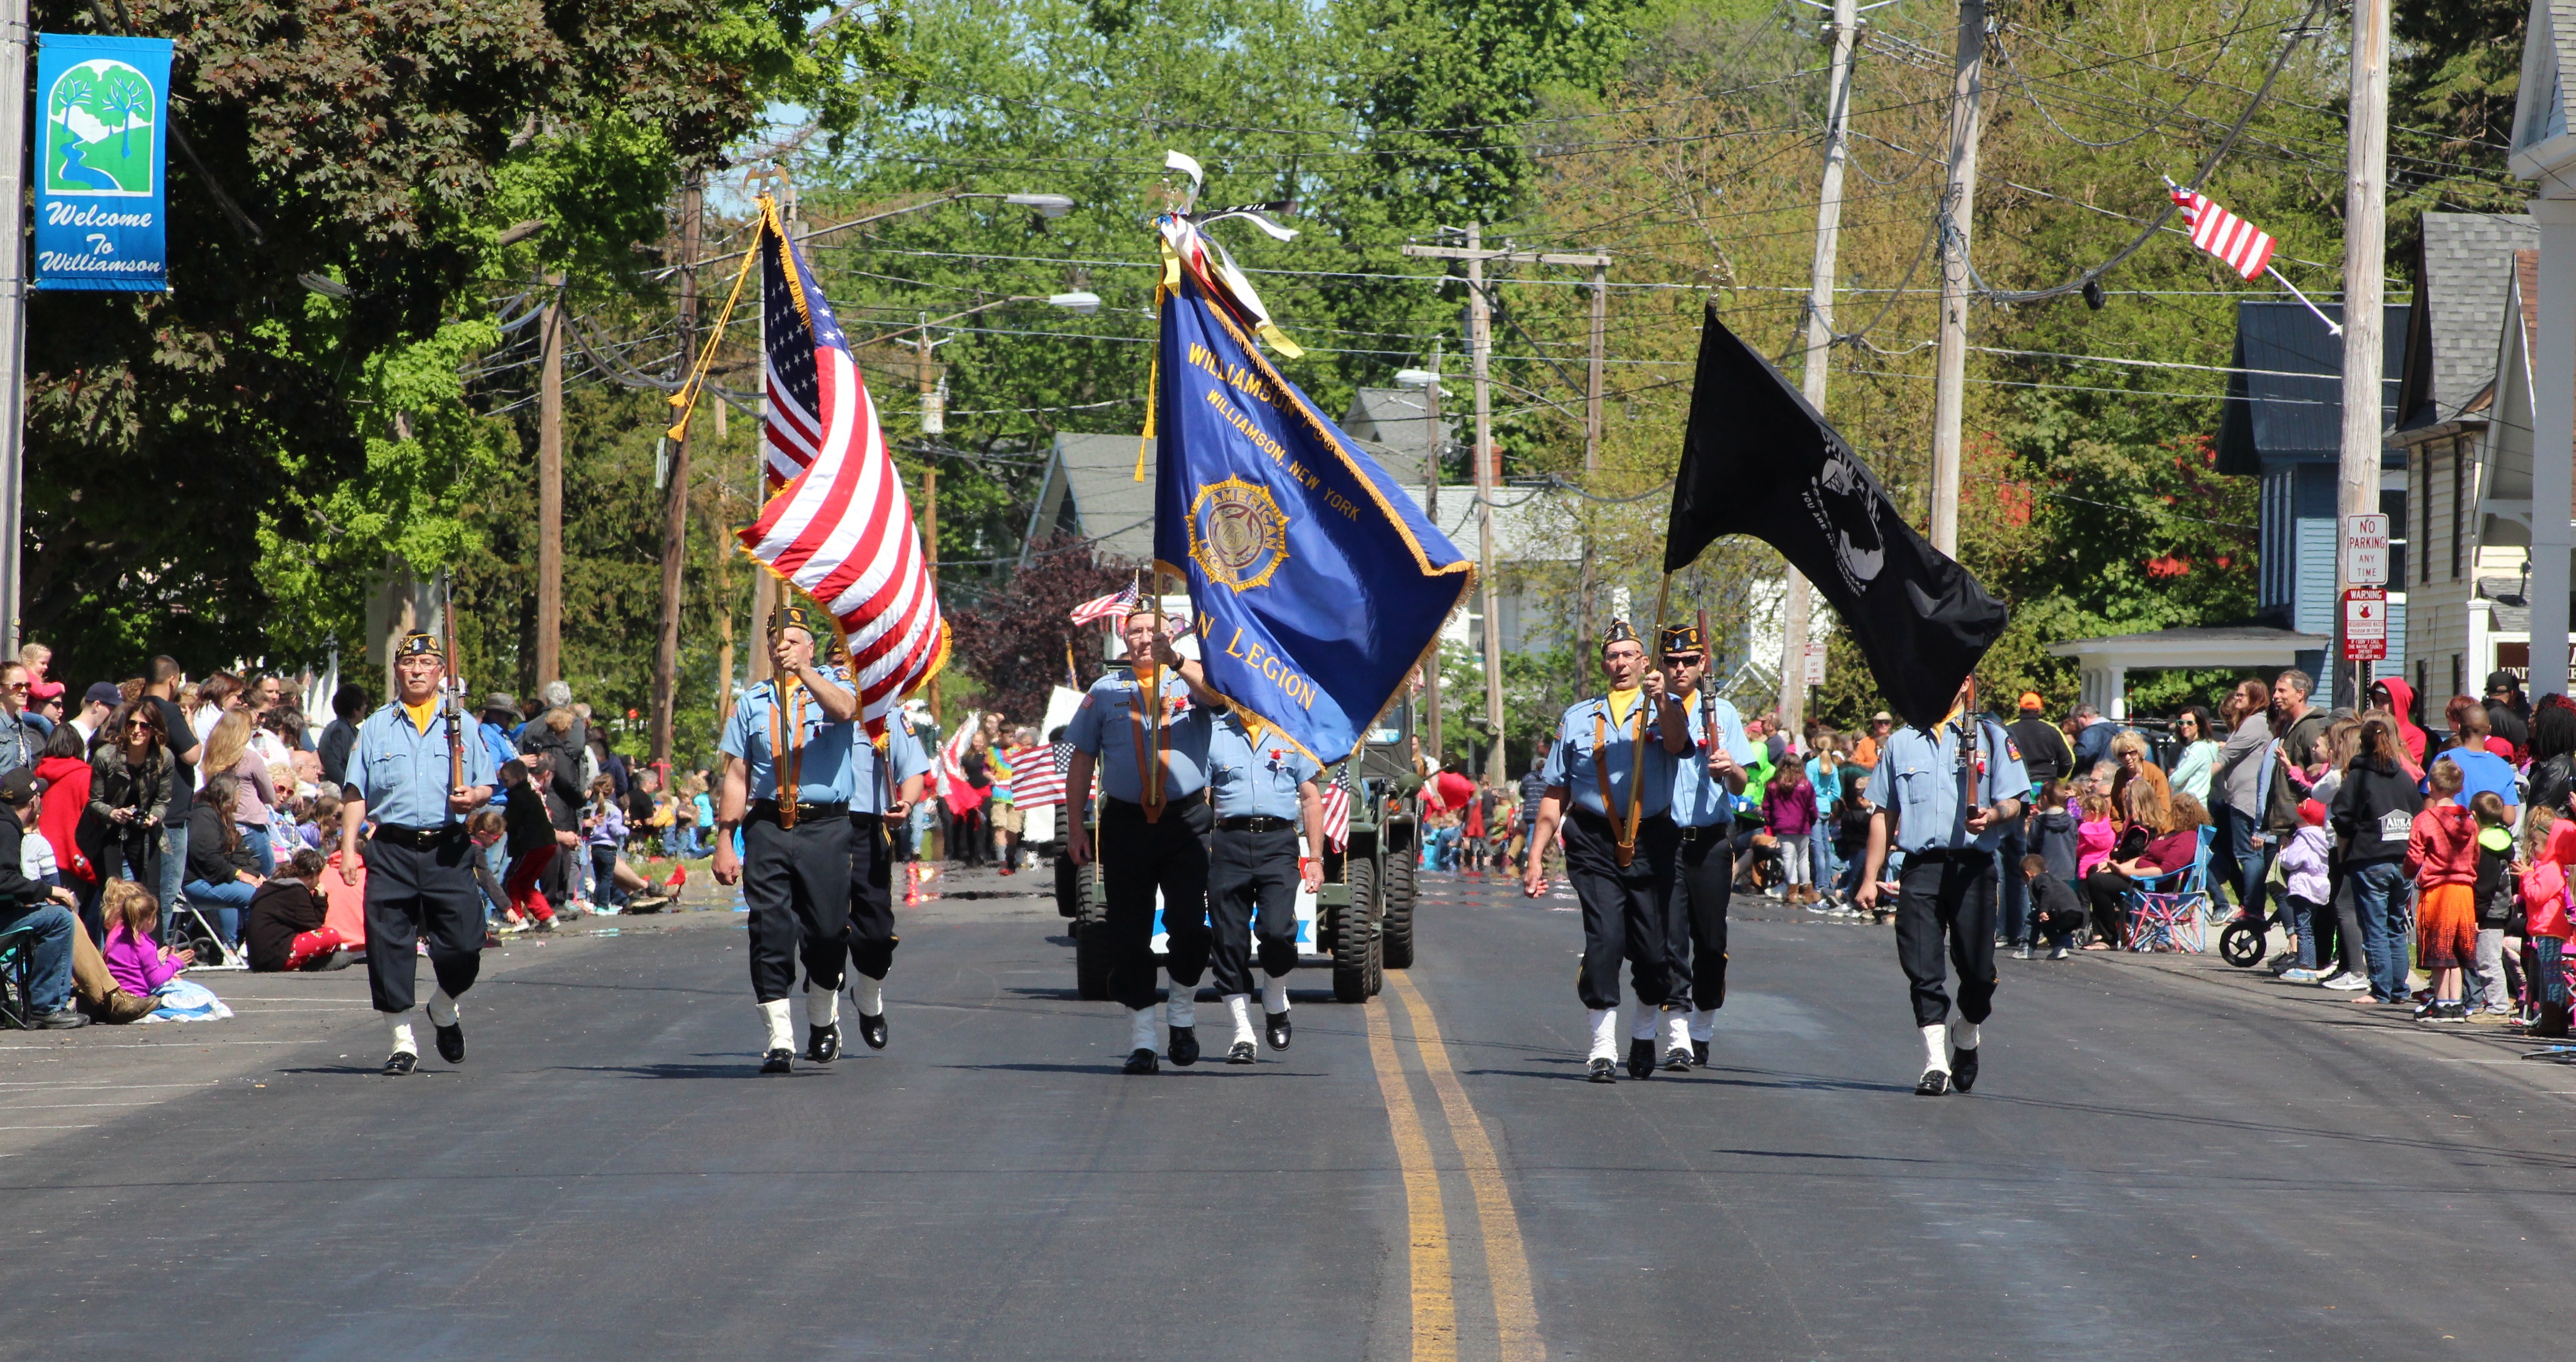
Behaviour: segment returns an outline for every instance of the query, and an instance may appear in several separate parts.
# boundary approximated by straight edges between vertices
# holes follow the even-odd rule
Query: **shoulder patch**
[[[2006,732],[2003,742],[2004,750],[2007,756],[2017,762],[2022,761],[2022,755],[2020,750],[2010,734]]]

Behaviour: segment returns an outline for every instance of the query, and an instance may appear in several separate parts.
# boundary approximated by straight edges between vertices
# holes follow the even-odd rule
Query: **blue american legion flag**
[[[1275,330],[1235,269],[1212,265],[1196,224],[1181,215],[1161,218],[1166,274],[1159,290],[1155,566],[1187,581],[1202,661],[1212,688],[1324,765],[1345,759],[1367,725],[1395,698],[1475,583],[1474,565],[1425,517],[1404,489],[1258,351],[1250,337]]]

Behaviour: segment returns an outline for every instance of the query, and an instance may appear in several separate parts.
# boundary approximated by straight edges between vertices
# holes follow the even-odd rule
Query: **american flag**
[[[1325,839],[1331,851],[1340,852],[1346,849],[1349,840],[1351,804],[1349,793],[1337,780],[1324,785],[1321,800]]]
[[[2266,270],[2276,246],[2273,238],[2199,193],[2176,186],[2170,192],[2190,228],[2194,246],[2223,260],[2243,278],[2251,281]]]
[[[1089,600],[1077,606],[1070,614],[1070,621],[1077,625],[1086,625],[1120,616],[1137,598],[1136,590],[1131,586],[1121,591]]]
[[[858,683],[864,722],[871,738],[883,736],[887,715],[946,662],[950,639],[904,489],[852,353],[815,278],[764,196],[760,234],[763,279],[766,418],[762,435],[768,479],[779,489],[739,537],[750,553],[824,606],[840,623]]]
[[[1023,807],[1060,803],[1063,799],[1066,776],[1065,769],[1057,765],[1051,751],[1033,746],[1015,749],[1009,754],[1014,802]]]
[[[971,709],[962,712],[953,733],[942,746],[938,764],[941,794],[953,814],[961,815],[980,806],[985,794],[971,785],[962,763],[980,727],[980,715]]]

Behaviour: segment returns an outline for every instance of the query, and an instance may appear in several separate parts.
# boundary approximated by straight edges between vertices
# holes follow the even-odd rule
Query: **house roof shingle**
[[[2405,362],[2398,401],[2400,431],[2441,424],[2476,410],[2476,399],[2496,378],[2496,338],[2506,309],[2516,250],[2537,246],[2537,227],[2528,215],[2428,212],[2423,215],[2416,262],[2415,306],[2410,311]]]
[[[2217,451],[2216,470],[2225,474],[2258,475],[2266,466],[2288,462],[2332,462],[2340,457],[2342,342],[2312,310],[2296,301],[2240,300],[2236,341]],[[2406,304],[2387,304],[2383,313],[2382,431],[2394,422],[2411,310]],[[2325,314],[2340,323],[2341,304],[2322,304]]]

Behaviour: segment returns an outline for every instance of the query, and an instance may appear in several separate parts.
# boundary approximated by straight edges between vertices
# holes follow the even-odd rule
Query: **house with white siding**
[[[2500,665],[2523,675],[2528,667],[2527,562],[2529,539],[2531,393],[2529,364],[2537,327],[2537,228],[2529,216],[2433,212],[2424,214],[2414,266],[2415,293],[2399,396],[2400,417],[2387,448],[2405,461],[2409,504],[2415,516],[2405,587],[2409,597],[2402,666],[2432,715],[2449,695],[2482,692],[2484,676]]]

